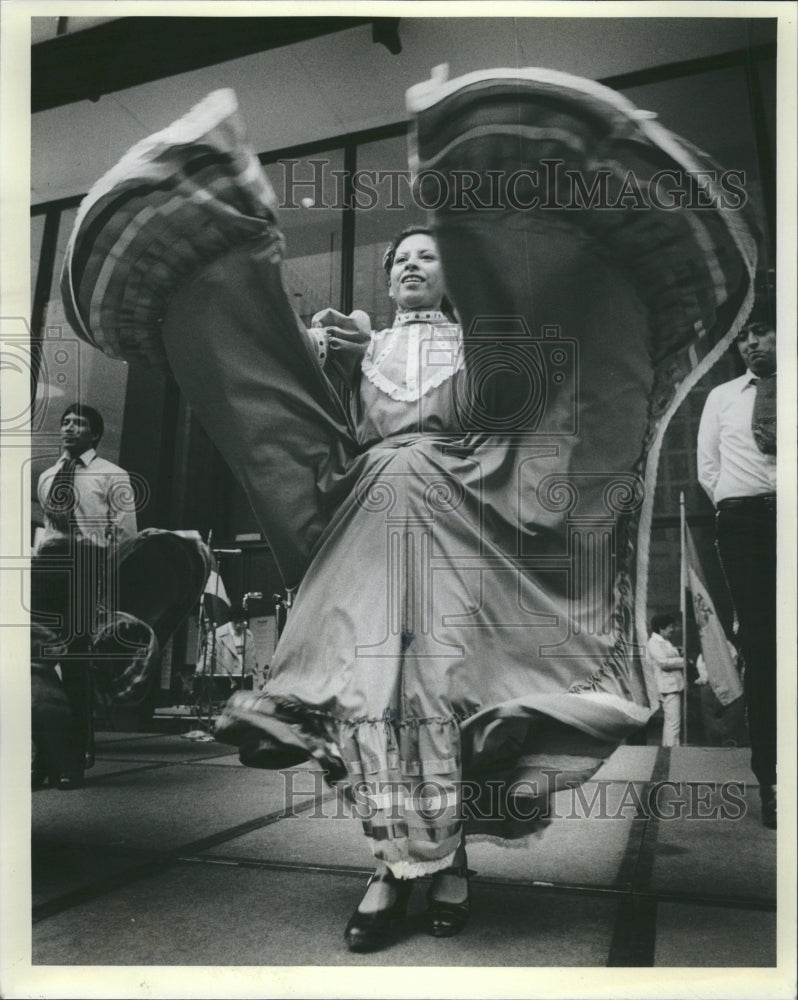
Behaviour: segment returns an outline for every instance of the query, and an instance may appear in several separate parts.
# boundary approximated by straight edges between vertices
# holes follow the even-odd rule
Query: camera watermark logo
[[[453,361],[453,344],[443,345],[437,330],[427,346],[441,354],[443,379],[433,380],[432,391],[419,397],[418,430],[390,439],[377,471],[366,473],[354,492],[361,523],[373,552],[383,551],[381,578],[372,581],[375,635],[370,643],[360,636],[354,654],[359,657],[391,657],[409,652],[413,657],[463,659],[467,654],[464,633],[478,644],[489,635],[517,644],[521,628],[529,657],[582,659],[595,662],[611,655],[633,656],[624,589],[629,531],[623,528],[642,506],[645,493],[642,478],[630,471],[574,471],[567,455],[580,436],[580,348],[558,325],[545,325],[534,336],[523,316],[477,316],[462,337],[463,364]],[[435,436],[441,408],[455,412],[458,432]],[[418,387],[427,376],[425,344],[418,344]],[[494,488],[503,494],[497,510],[492,502]],[[424,435],[420,448],[405,449],[402,444],[417,442]]]
[[[18,443],[27,443],[29,435],[39,435],[36,444],[45,443],[40,439],[51,416],[52,407],[62,404],[65,392],[70,388],[81,384],[81,343],[60,325],[45,327],[42,338],[31,339],[29,322],[21,317],[1,317],[0,322],[0,374],[2,378],[3,407],[0,416],[0,434],[4,448]]]
[[[486,316],[475,318],[464,337],[466,377],[456,382],[454,403],[461,427],[466,431],[504,433],[543,433],[549,436],[575,436],[578,431],[578,401],[579,345],[575,339],[564,337],[558,325],[544,325],[538,336],[533,336],[523,316]]]

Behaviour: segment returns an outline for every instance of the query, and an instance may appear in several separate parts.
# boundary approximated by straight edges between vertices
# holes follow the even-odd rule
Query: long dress
[[[275,768],[311,757],[358,803],[373,852],[403,878],[448,866],[465,827],[507,839],[530,832],[549,793],[590,776],[625,736],[645,722],[657,704],[656,683],[644,664],[645,573],[657,454],[668,415],[731,340],[747,313],[755,252],[745,221],[716,211],[698,226],[688,212],[658,220],[620,211],[519,212],[514,206],[459,212],[444,204],[433,217],[445,275],[461,324],[437,314],[399,314],[391,330],[371,332],[351,318],[329,328],[326,365],[293,311],[280,277],[281,242],[271,192],[243,142],[229,93],[211,96],[182,122],[135,148],[83,203],[66,257],[62,286],[67,313],[79,334],[116,356],[141,357],[171,369],[196,414],[239,477],[295,599],[263,691],[234,695],[217,727],[217,737],[239,745],[244,763]],[[596,148],[612,164],[619,143],[643,174],[688,149],[677,140],[646,133],[619,97],[592,83],[530,70],[416,95],[415,160],[441,169],[525,162],[550,155],[559,138],[585,171],[596,168]],[[202,210],[209,235],[203,257],[191,243]]]
[[[580,496],[561,496],[563,443],[555,445],[558,418],[567,439],[573,414],[550,399],[546,430],[522,437],[462,428],[471,416],[461,329],[439,313],[398,313],[393,327],[360,341],[361,364],[345,329],[331,329],[329,357],[335,360],[345,343],[348,367],[336,366],[352,390],[353,439],[358,450],[341,479],[347,485],[298,589],[263,692],[233,698],[219,724],[218,735],[242,746],[244,761],[275,765],[271,742],[286,723],[334,777],[354,785],[358,801],[372,806],[364,825],[377,854],[399,874],[417,875],[449,862],[459,839],[462,812],[474,830],[511,835],[551,791],[592,774],[615,746],[620,735],[648,719],[646,694],[630,657],[613,672],[606,666],[629,638],[613,621],[615,584],[609,550],[626,544],[627,523],[643,497],[635,475],[582,468]],[[628,438],[626,463],[640,450],[640,439]],[[644,426],[646,395],[639,393],[638,426]],[[504,792],[500,803],[485,793],[499,781]],[[614,456],[608,468],[624,468]]]

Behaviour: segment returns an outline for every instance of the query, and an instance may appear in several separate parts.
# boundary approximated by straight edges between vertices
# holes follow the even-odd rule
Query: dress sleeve
[[[348,316],[330,308],[317,313],[314,317],[308,333],[320,363],[329,375],[336,375],[348,385],[352,385],[358,377],[365,352],[371,340],[371,325],[368,317],[362,310],[356,310]]]

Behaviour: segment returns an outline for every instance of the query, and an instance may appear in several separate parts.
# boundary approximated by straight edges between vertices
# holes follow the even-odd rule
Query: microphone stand
[[[283,607],[283,601],[281,593],[275,593],[273,596],[275,615],[274,640],[272,654],[276,651],[277,646],[281,630],[281,618]]]
[[[242,648],[241,679],[241,690],[244,690],[245,684],[246,660],[247,636],[249,621],[248,605],[250,600],[259,600],[263,598],[262,592],[247,592],[243,595],[242,602],[245,618],[245,623]],[[253,674],[253,689],[254,691],[255,678]]]
[[[216,654],[217,636],[216,631],[218,623],[213,619],[210,624],[211,647],[210,668],[210,679],[208,697],[208,706],[207,725],[209,733],[213,733],[213,716],[215,689],[214,684],[216,660]],[[214,603],[214,613],[218,604],[219,585],[221,578],[221,559],[217,551],[212,550],[217,561],[215,584]]]
[[[213,711],[213,679],[215,668],[216,644],[216,622],[209,619],[206,607],[206,591],[203,591],[200,601],[197,656],[195,660],[199,659],[199,652],[201,647],[202,653],[201,691],[199,700],[196,704],[198,723],[210,733],[213,727],[212,715]],[[216,569],[215,592],[214,597],[218,598],[220,575],[220,567],[217,561]],[[213,530],[209,529],[207,544],[211,548]],[[207,707],[206,720],[202,719],[203,711]],[[210,646],[210,675],[208,670],[209,662],[209,644]],[[203,703],[207,697],[207,706]]]
[[[273,594],[273,599],[275,603],[275,621],[274,644],[274,651],[276,651],[279,640],[286,623],[288,615],[292,607],[296,588],[286,588],[285,594],[277,593]]]

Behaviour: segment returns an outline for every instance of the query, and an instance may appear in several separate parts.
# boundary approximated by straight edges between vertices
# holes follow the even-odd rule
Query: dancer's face
[[[776,371],[776,333],[768,323],[753,323],[742,332],[738,339],[738,347],[743,360],[749,370],[756,376],[765,377]]]
[[[444,293],[442,269],[437,246],[433,238],[427,234],[417,233],[406,237],[399,245],[396,250],[390,274],[390,295],[399,310],[439,309]]]

